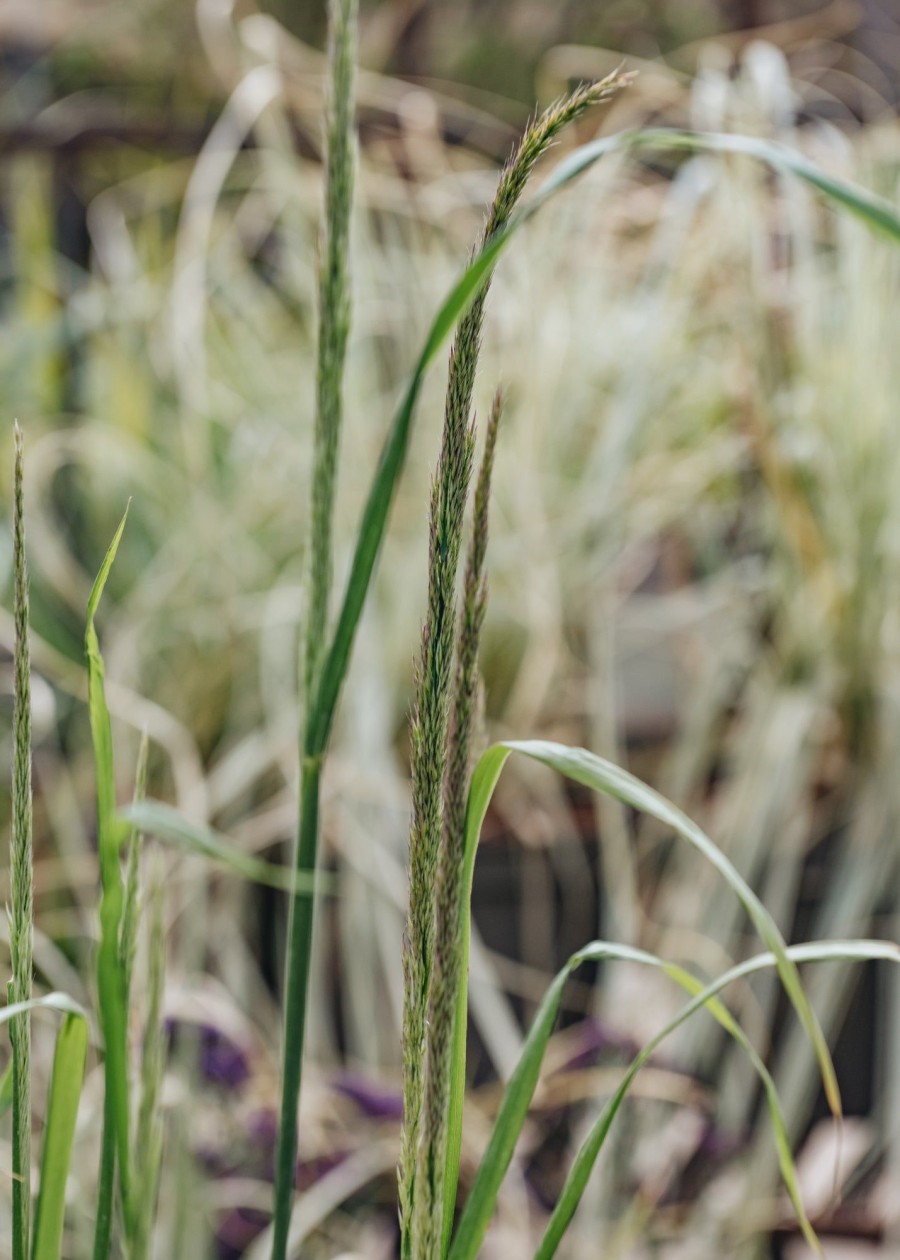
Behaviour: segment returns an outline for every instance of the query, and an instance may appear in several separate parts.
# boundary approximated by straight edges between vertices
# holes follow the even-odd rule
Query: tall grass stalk
[[[342,408],[342,385],[350,318],[350,297],[348,273],[349,233],[353,186],[353,86],[356,51],[356,0],[330,0],[326,122],[325,207],[321,240],[316,421],[310,547],[310,581],[304,669],[305,709],[301,747],[300,813],[295,864],[299,873],[315,872],[318,847],[321,750],[310,748],[310,731],[326,636],[332,579],[332,526]],[[291,898],[286,967],[281,1109],[276,1160],[272,1260],[285,1260],[297,1148],[297,1126],[315,903],[314,897],[295,896]]]
[[[430,1070],[428,1017],[436,949],[436,888],[443,830],[443,795],[447,764],[447,742],[454,647],[457,574],[474,447],[471,406],[490,278],[488,274],[461,320],[451,349],[441,449],[431,500],[427,610],[417,677],[417,697],[411,733],[412,816],[409,865],[409,909],[404,951],[405,995],[403,1025],[404,1112],[399,1175],[403,1257],[419,1259],[438,1254],[442,1232],[441,1184],[444,1170],[436,1155],[446,1142],[446,1120],[429,1113],[427,1131],[422,1132],[422,1116]],[[476,254],[507,227],[536,162],[563,128],[613,89],[605,82],[580,89],[533,121],[503,172]],[[458,955],[457,922],[447,920],[437,952]],[[436,1085],[432,1105],[446,1095],[443,1081]],[[447,882],[447,891],[460,878],[461,866]],[[438,1061],[437,1072],[447,1074],[448,1064]],[[420,1166],[425,1184],[418,1185]]]
[[[33,892],[30,662],[28,636],[29,609],[28,580],[25,546],[22,432],[15,424],[14,515],[14,612],[15,634],[14,667],[14,751],[12,789],[12,828],[11,837],[9,930],[12,976],[7,989],[10,1004],[28,1002],[32,994],[33,952]],[[30,1187],[31,1147],[30,1012],[26,1011],[15,1017],[10,1026],[13,1060],[13,1260],[28,1260],[31,1208]]]

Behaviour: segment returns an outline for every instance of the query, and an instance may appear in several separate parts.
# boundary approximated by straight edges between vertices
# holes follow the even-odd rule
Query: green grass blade
[[[120,811],[119,817],[134,828],[136,832],[154,836],[189,854],[202,857],[223,867],[241,878],[281,890],[311,895],[314,888],[321,891],[334,887],[327,875],[298,872],[289,867],[270,863],[235,847],[228,839],[212,829],[190,821],[176,809],[164,803],[150,800],[135,802]]]
[[[543,998],[533,1022],[519,1061],[508,1084],[486,1151],[466,1203],[449,1251],[449,1260],[474,1260],[492,1217],[500,1187],[511,1160],[536,1087],[544,1052],[554,1027],[562,994],[571,969],[567,966],[554,979]]]
[[[533,1097],[545,1051],[556,1022],[564,988],[572,972],[589,958],[595,961],[605,958],[662,966],[662,962],[653,955],[628,946],[597,941],[572,957],[563,969],[555,976],[541,1002],[527,1037],[518,1063],[507,1085],[489,1142],[465,1206],[449,1251],[449,1260],[474,1260],[492,1217],[500,1187],[510,1163]]]
[[[777,170],[794,175],[819,191],[828,199],[859,218],[870,227],[900,242],[900,212],[891,202],[851,182],[831,175],[807,159],[798,151],[780,143],[753,136],[709,133],[662,129],[648,129],[634,134],[631,145],[636,148],[675,149],[740,154],[752,157]]]
[[[790,986],[788,992],[808,1031],[812,1028],[818,1040],[817,1049],[833,1082],[832,1097],[837,1089],[829,1053],[816,1020],[803,991],[792,955],[764,907],[712,841],[681,811],[631,775],[589,752],[543,741],[509,742],[493,745],[481,757],[472,776],[466,827],[465,888],[462,929],[465,952],[463,976],[467,977],[471,892],[478,843],[484,819],[498,780],[508,757],[515,751],[541,761],[574,780],[598,790],[608,792],[628,804],[659,819],[693,844],[716,866],[744,904],[773,955],[781,975],[787,975]],[[452,1219],[457,1193],[465,1080],[467,1017],[467,983],[462,983],[457,999],[451,1082],[448,1159],[444,1185],[444,1208],[445,1230]],[[783,1156],[776,1120],[776,1141]]]
[[[127,515],[126,509],[101,566],[88,600],[85,647],[88,669],[88,701],[96,780],[98,848],[101,885],[100,916],[100,941],[97,958],[98,997],[105,1050],[105,1075],[104,1130],[94,1252],[94,1260],[104,1260],[108,1254],[112,1219],[114,1169],[117,1160],[126,1231],[132,1220],[130,1198],[129,1101],[126,1040],[127,1030],[125,979],[119,948],[124,892],[120,860],[123,826],[116,816],[115,782],[110,718],[104,691],[104,666],[94,622],[96,612],[123,533]]]
[[[167,1037],[163,1016],[166,953],[163,884],[159,873],[153,880],[148,897],[147,1006],[141,1061],[141,1090],[135,1130],[135,1164],[139,1187],[137,1192],[136,1225],[129,1260],[145,1260],[149,1253],[153,1223],[156,1213],[163,1142],[163,1125],[158,1103],[165,1069]]]
[[[84,1074],[89,1030],[85,1018],[68,1013],[57,1037],[50,1088],[42,1156],[40,1191],[37,1202],[32,1260],[60,1260],[65,1211],[65,1194],[78,1108]]]
[[[14,1065],[12,1057],[0,1077],[0,1118],[6,1115],[13,1105],[14,1087]]]
[[[571,780],[609,795],[664,824],[698,850],[723,878],[744,907],[766,947],[776,956],[778,973],[787,994],[815,1050],[827,1099],[833,1114],[841,1114],[840,1094],[830,1053],[820,1026],[803,989],[796,966],[787,955],[785,941],[776,924],[757,896],[728,859],[696,823],[666,799],[625,770],[586,750],[545,741],[511,741],[504,745],[511,750],[548,765]]]
[[[86,1044],[87,1032],[87,1013],[76,1001],[64,993],[56,992],[38,998],[34,998],[9,1004],[0,1010],[0,1025],[15,1020],[22,1015],[41,1009],[49,1009],[60,1013],[82,1025]],[[12,1103],[12,1085],[13,1081],[12,1062],[4,1074],[0,1095],[0,1107],[9,1107]],[[64,1166],[68,1169],[68,1155]],[[38,1203],[38,1213],[40,1213],[40,1197]],[[77,1094],[74,1105],[77,1110]],[[66,1044],[72,1044],[70,1038]]]
[[[449,1260],[475,1260],[495,1209],[498,1193],[517,1144],[538,1080],[542,1059],[556,1020],[565,984],[574,970],[584,962],[614,959],[634,962],[663,969],[680,984],[698,992],[670,1023],[644,1047],[631,1065],[577,1155],[535,1260],[550,1260],[570,1222],[602,1145],[635,1077],[664,1040],[702,1007],[711,1007],[711,1012],[732,1033],[746,1040],[730,1013],[715,1000],[722,989],[756,971],[779,964],[775,953],[761,954],[728,971],[704,988],[693,976],[644,951],[603,942],[594,942],[574,955],[551,983],[535,1017],[519,1061],[505,1091],[492,1134],[468,1198],[449,1253]],[[872,940],[805,945],[788,950],[792,963],[837,960],[886,960],[900,963],[900,948]],[[801,1223],[806,1220],[799,1197],[792,1157],[786,1141],[780,1106],[774,1090],[767,1098],[776,1116],[776,1140],[788,1171],[788,1190],[801,1214]],[[815,1237],[807,1223],[809,1239]]]
[[[821,1247],[804,1210],[779,1098],[772,1078],[735,1020],[717,999],[717,994],[732,983],[762,969],[777,966],[778,960],[771,952],[750,959],[730,970],[705,987],[683,970],[664,963],[658,964],[677,982],[696,995],[642,1050],[632,1062],[619,1086],[604,1108],[577,1154],[534,1260],[551,1260],[573,1217],[605,1139],[634,1079],[665,1039],[704,1006],[748,1052],[762,1079],[784,1182],[805,1238],[814,1251],[821,1254]],[[792,947],[787,952],[792,963],[883,960],[900,963],[900,949],[883,941],[856,941],[815,943]],[[584,961],[604,956],[602,945],[590,945],[575,956],[575,960]]]
[[[40,1009],[48,1009],[68,1015],[75,1015],[87,1021],[87,1014],[83,1007],[67,994],[60,992],[53,992],[38,998],[33,998],[26,1001],[10,1004],[0,1009],[0,1025],[7,1023],[18,1015]]]
[[[480,759],[471,779],[466,825],[465,865],[461,906],[463,952],[461,970],[462,982],[458,990],[454,1028],[449,1108],[447,1156],[443,1187],[444,1205],[444,1252],[448,1250],[458,1190],[458,1179],[461,1151],[463,1110],[466,1084],[466,1061],[468,1010],[468,971],[471,929],[471,902],[475,863],[482,826],[494,789],[510,752],[501,744],[490,746]]]
[[[124,899],[120,936],[120,964],[123,972],[126,1008],[130,1001],[131,984],[141,913],[140,880],[140,837],[133,826],[127,841],[127,854]],[[149,741],[146,731],[142,735],[137,761],[133,801],[138,802],[145,798],[149,745]]]

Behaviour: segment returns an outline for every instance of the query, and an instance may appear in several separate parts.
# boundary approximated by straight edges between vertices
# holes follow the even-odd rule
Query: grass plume
[[[409,867],[409,910],[404,949],[405,996],[403,1026],[404,1115],[399,1174],[403,1257],[430,1257],[439,1241],[440,1203],[434,1200],[432,1177],[424,1202],[417,1202],[417,1178],[427,1065],[426,1034],[435,946],[435,890],[441,844],[456,605],[455,592],[464,516],[473,460],[474,434],[471,418],[472,398],[490,280],[488,276],[459,324],[451,349],[441,448],[431,501],[427,608],[417,678],[417,697],[411,732],[412,816]],[[503,172],[476,253],[507,226],[536,163],[562,129],[592,105],[612,95],[619,83],[603,83],[582,88],[553,106],[530,125]],[[423,1139],[430,1150],[433,1133]]]
[[[9,1004],[27,1002],[32,996],[33,951],[33,849],[30,664],[28,636],[29,598],[25,546],[22,432],[15,424],[14,523],[14,613],[15,635],[14,665],[15,685],[14,708],[14,753],[12,787],[12,830],[11,834],[9,932],[12,974],[8,989]],[[29,1256],[31,1136],[30,1053],[30,1012],[16,1016],[10,1026],[13,1058],[13,1251],[15,1260],[25,1260]]]

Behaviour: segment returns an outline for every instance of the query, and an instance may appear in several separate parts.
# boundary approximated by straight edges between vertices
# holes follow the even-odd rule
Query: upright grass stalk
[[[420,1141],[429,1161],[435,1155],[434,1138],[441,1144],[440,1134],[421,1132],[428,1065],[427,1024],[435,949],[435,890],[443,826],[443,790],[447,764],[447,744],[455,623],[455,590],[474,443],[471,406],[490,277],[488,273],[460,322],[451,349],[441,449],[431,502],[428,597],[417,681],[417,695],[411,733],[412,815],[409,868],[409,910],[403,956],[405,993],[403,1025],[404,1111],[399,1173],[399,1192],[403,1259],[429,1260],[440,1249],[441,1223],[440,1197],[433,1194],[443,1170],[430,1167],[421,1201],[417,1189]],[[564,127],[616,88],[607,82],[583,88],[549,109],[528,127],[519,146],[502,173],[476,255],[507,227],[536,162]],[[440,947],[453,950],[449,938]]]
[[[15,635],[14,664],[14,752],[12,786],[12,830],[11,835],[9,931],[12,974],[8,987],[9,1004],[28,1002],[32,996],[33,950],[33,891],[30,660],[28,638],[29,602],[25,547],[22,432],[15,424],[14,519],[14,613]],[[13,1058],[13,1260],[28,1260],[31,1207],[30,1172],[31,1156],[30,1011],[15,1016],[10,1027]]]
[[[354,161],[353,106],[357,0],[330,0],[326,119],[325,202],[320,250],[317,395],[310,545],[310,579],[304,661],[305,711],[302,737],[300,811],[295,863],[298,873],[315,873],[318,846],[320,779],[323,750],[314,747],[311,731],[328,625],[332,577],[332,526],[342,408],[342,386],[350,319],[348,261]],[[281,1109],[276,1160],[272,1260],[285,1260],[297,1148],[298,1109],[315,904],[314,896],[295,895],[291,898],[286,967]]]

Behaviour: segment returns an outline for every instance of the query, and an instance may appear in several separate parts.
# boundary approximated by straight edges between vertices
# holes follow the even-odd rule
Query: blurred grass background
[[[896,935],[900,805],[900,366],[896,333],[900,259],[890,244],[825,211],[807,190],[733,158],[678,159],[609,159],[526,230],[497,275],[478,390],[482,413],[498,379],[509,386],[510,408],[498,456],[484,671],[491,733],[573,739],[627,764],[689,810],[726,849],[790,936]],[[96,931],[94,808],[81,646],[89,585],[128,497],[133,503],[102,624],[123,800],[129,796],[141,730],[150,732],[152,791],[275,858],[288,852],[296,788],[296,667],[313,399],[323,13],[319,3],[6,3],[0,10],[0,398],[11,428],[0,473],[9,510],[14,416],[25,430],[35,669],[38,979],[80,996]],[[771,135],[897,201],[900,19],[889,3],[383,0],[363,6],[359,194],[354,230],[355,305],[338,518],[338,574],[392,405],[428,319],[466,258],[502,160],[534,105],[625,60],[641,71],[636,85],[576,137],[650,122]],[[299,1178],[311,1204],[303,1256],[391,1256],[408,798],[406,728],[424,595],[426,502],[443,398],[440,372],[430,381],[346,695],[326,785],[325,856],[340,885],[321,917]],[[600,933],[715,971],[751,946],[746,926],[696,860],[620,809],[511,768],[491,816],[475,886],[474,1064],[464,1181],[545,978],[571,950]],[[174,1030],[200,1025],[206,1085],[198,1094],[173,1067],[166,1081],[167,1153],[156,1255],[248,1256],[269,1204],[284,924],[281,899],[166,855],[170,957],[166,1012]],[[629,1257],[803,1256],[778,1190],[776,1160],[755,1083],[711,1025],[697,1025],[645,1079],[566,1254]],[[834,1145],[806,1050],[767,980],[748,985],[735,1002],[783,1089],[811,1211],[835,1260],[896,1255],[900,1228],[900,1092],[897,992],[877,967],[809,977],[846,1093],[840,1202],[831,1195]],[[659,1027],[675,1000],[664,981],[617,966],[574,988],[546,1090],[484,1256],[525,1256],[576,1141],[630,1046]],[[94,1160],[77,1158],[69,1255],[87,1254]],[[11,693],[11,536],[0,539],[4,692]],[[97,1148],[100,1077],[89,1078],[76,1142]]]

